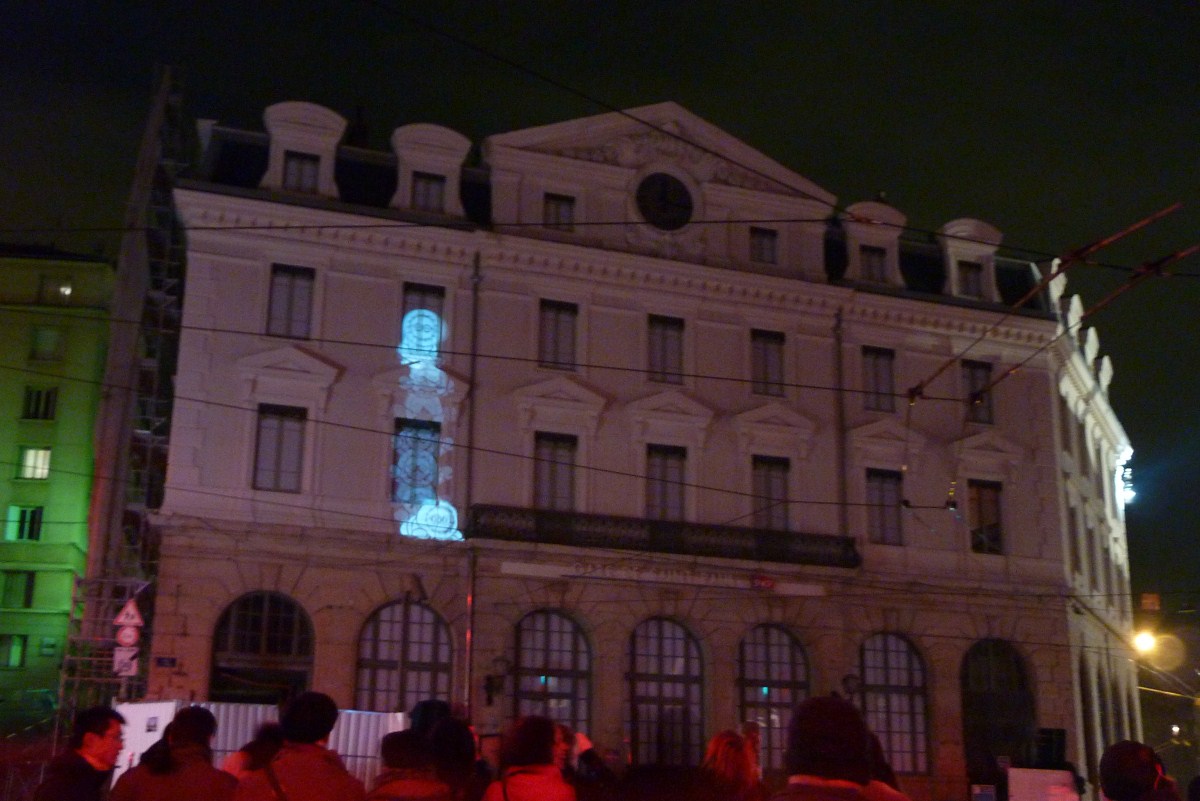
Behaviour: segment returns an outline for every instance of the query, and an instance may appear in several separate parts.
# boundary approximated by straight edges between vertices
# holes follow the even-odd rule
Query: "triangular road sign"
[[[113,625],[118,626],[130,626],[139,627],[144,626],[144,621],[138,609],[134,599],[130,598],[124,605],[113,621]]]

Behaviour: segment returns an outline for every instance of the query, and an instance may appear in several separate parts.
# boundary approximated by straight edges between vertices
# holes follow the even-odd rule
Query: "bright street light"
[[[1133,639],[1133,646],[1139,653],[1146,654],[1154,650],[1158,638],[1151,632],[1147,631],[1137,632]]]

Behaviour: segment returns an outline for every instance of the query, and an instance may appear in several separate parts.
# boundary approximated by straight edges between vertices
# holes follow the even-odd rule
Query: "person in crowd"
[[[329,696],[318,692],[304,692],[292,699],[284,709],[280,720],[284,743],[276,755],[261,769],[248,773],[239,783],[234,801],[327,801],[332,798],[341,801],[365,801],[365,791],[362,783],[348,772],[337,755],[327,748],[329,736],[338,717],[337,706]]]
[[[807,699],[796,708],[789,726],[785,763],[789,776],[787,786],[773,797],[778,801],[865,801],[864,789],[870,780],[870,733],[857,709],[847,701],[834,695]]]
[[[477,739],[473,730],[465,720],[455,716],[440,720],[428,734],[426,740],[434,755],[438,776],[450,786],[459,801],[479,801],[491,780],[490,768],[479,756]]]
[[[1102,755],[1099,765],[1100,781],[1103,794],[1110,801],[1181,801],[1175,782],[1165,775],[1162,762],[1152,748],[1137,741],[1123,740],[1108,747]]]
[[[79,712],[75,717],[67,751],[55,758],[48,767],[46,778],[34,793],[33,801],[100,801],[104,795],[123,745],[123,716],[109,706],[95,706]]]
[[[259,725],[253,738],[238,750],[229,754],[219,767],[239,780],[249,772],[262,769],[275,755],[283,745],[282,727],[278,722],[270,721]]]
[[[174,801],[231,801],[238,781],[231,775],[212,766],[211,740],[216,730],[216,721],[211,712],[200,707],[190,706],[180,710],[167,728],[165,737],[167,745],[147,758],[143,758],[140,764],[123,774],[112,789],[109,801],[158,801],[165,798]]]
[[[410,723],[410,729],[423,738],[427,738],[436,726],[444,720],[453,718],[453,710],[449,703],[440,699],[426,699],[417,703],[409,713]]]
[[[564,723],[556,722],[557,733],[554,754],[554,763],[563,774],[565,780],[573,784],[575,767],[572,760],[576,735],[572,729]]]
[[[608,766],[599,752],[589,738],[582,732],[574,732],[572,760],[574,764],[571,777],[569,781],[575,788],[580,801],[609,797],[618,783],[618,777]]]
[[[869,801],[908,801],[908,797],[900,790],[897,778],[887,759],[878,736],[873,733],[870,736],[870,780],[864,789],[864,793]]]
[[[731,729],[718,732],[709,742],[701,765],[695,797],[720,801],[763,801],[767,796],[765,788],[756,774],[750,745],[742,735]]]
[[[413,729],[386,734],[381,743],[381,754],[385,769],[378,777],[372,790],[367,796],[367,801],[455,801],[455,796],[450,786],[438,776],[436,760],[428,742]]]
[[[501,748],[500,777],[487,788],[483,801],[576,801],[576,792],[563,778],[562,773],[555,763],[556,750],[562,748],[562,736],[556,724],[550,719],[539,716],[529,716],[517,719],[505,735]]]
[[[760,722],[749,720],[742,723],[741,730],[741,734],[746,741],[750,749],[754,768],[756,776],[761,779],[763,775],[761,760],[761,741],[762,735]]]

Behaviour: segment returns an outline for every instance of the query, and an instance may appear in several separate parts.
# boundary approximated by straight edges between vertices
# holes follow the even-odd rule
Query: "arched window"
[[[915,649],[904,637],[894,634],[876,634],[865,640],[860,650],[860,665],[862,685],[860,700],[866,723],[880,739],[890,764],[897,773],[923,773],[928,771],[928,725],[925,668]]]
[[[995,784],[1003,778],[1003,769],[997,759],[1003,755],[1017,764],[1033,753],[1036,735],[1035,701],[1021,657],[1010,643],[997,639],[986,639],[974,643],[964,656],[960,671],[962,705],[964,748],[970,782],[974,784]]]
[[[809,695],[808,661],[803,647],[798,639],[785,628],[775,625],[760,625],[751,630],[741,643],[739,653],[739,693],[742,720],[758,722],[761,734],[760,761],[764,770],[780,770],[784,768],[783,757],[787,740],[787,729],[794,706]]]
[[[356,707],[361,710],[383,712],[410,711],[419,701],[432,698],[449,700],[452,663],[452,650],[450,630],[444,620],[431,608],[423,603],[406,599],[380,607],[365,623],[360,636],[356,696]]]
[[[289,597],[276,592],[255,592],[244,595],[229,605],[219,618],[214,632],[212,668],[208,696],[210,701],[276,704],[308,689],[312,664],[313,635],[311,622],[302,608]]]
[[[632,756],[635,763],[671,766],[690,766],[698,764],[703,745],[701,696],[703,679],[699,647],[694,637],[680,624],[661,618],[651,618],[639,624],[631,636],[630,711]]]
[[[516,626],[516,715],[542,715],[571,726],[575,731],[590,732],[590,647],[581,629],[572,619],[557,611],[543,610],[527,614]]]

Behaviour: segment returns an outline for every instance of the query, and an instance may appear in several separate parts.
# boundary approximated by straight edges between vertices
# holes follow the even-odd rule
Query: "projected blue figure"
[[[458,527],[458,513],[454,506],[440,497],[440,488],[451,479],[451,467],[442,464],[442,456],[450,452],[453,442],[442,438],[444,415],[442,400],[453,388],[452,378],[439,368],[439,351],[444,332],[439,315],[429,309],[418,309],[407,312],[402,322],[401,342],[397,350],[401,364],[409,368],[404,402],[393,410],[396,417],[405,420],[395,433],[395,463],[393,467],[395,514],[402,536],[426,539],[463,539]]]

